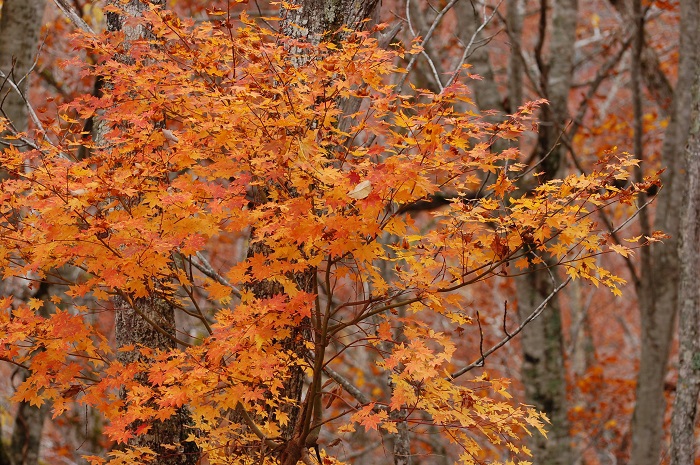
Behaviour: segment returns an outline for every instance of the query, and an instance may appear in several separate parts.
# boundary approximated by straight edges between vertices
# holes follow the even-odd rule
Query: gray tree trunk
[[[360,27],[360,22],[365,19],[374,19],[380,0],[305,0],[300,2],[300,8],[281,11],[283,33],[290,37],[317,43],[327,34],[334,35],[333,40],[340,39],[339,31],[344,25],[353,28]],[[304,409],[314,409],[321,408],[311,398],[301,402],[304,389],[304,373],[302,367],[292,367],[284,387],[284,396],[291,401],[281,407],[289,416],[288,424],[282,431],[283,444],[277,451],[273,451],[282,465],[296,465],[301,459],[305,450],[316,442],[311,436],[319,434],[309,430],[309,418]],[[281,344],[285,350],[295,352],[300,359],[308,359],[305,341],[314,342],[315,331],[312,331],[312,321],[307,317]],[[294,274],[293,279],[301,290],[311,293],[316,293],[316,268],[310,268],[304,271]],[[284,292],[283,288],[277,283],[263,281],[250,287],[256,298],[269,298]],[[270,252],[263,243],[258,242],[253,245],[248,252],[249,257],[257,254],[266,255]],[[254,204],[261,204],[267,201],[267,194],[264,188],[258,188],[254,195]],[[322,356],[323,349],[317,344],[315,356]],[[299,63],[303,63],[306,57],[299,55]],[[251,236],[257,234],[253,229]]]
[[[534,462],[543,465],[570,465],[573,455],[570,443],[563,341],[560,309],[557,297],[550,301],[550,308],[524,329],[522,338],[523,362],[522,373],[527,403],[532,404],[547,415],[551,422],[548,439],[534,434],[530,440]],[[539,155],[545,175],[549,180],[559,175],[565,152],[561,146],[555,146],[559,133],[563,131],[568,114],[568,99],[572,79],[577,10],[577,0],[557,0],[553,3],[550,39],[550,56],[545,66],[539,58],[542,89],[550,103],[543,110],[538,143]],[[556,287],[555,278],[548,269],[532,267],[529,274],[516,280],[519,317],[526,318]],[[541,7],[546,9],[546,2],[542,1]]]
[[[176,332],[174,307],[158,296],[153,295],[146,298],[132,300],[133,307],[122,298],[114,298],[115,320],[115,333],[117,348],[128,346],[136,347],[134,351],[118,351],[117,359],[124,364],[138,360],[142,357],[138,349],[144,347],[166,351],[177,348],[174,340]],[[198,462],[199,452],[195,444],[184,441],[191,432],[189,416],[185,407],[164,421],[154,421],[146,434],[136,435],[128,440],[128,445],[132,447],[148,447],[158,455],[152,465],[192,465]],[[127,43],[147,36],[148,32],[143,26],[125,26],[125,16],[110,12],[107,15],[107,28],[109,32],[123,31]],[[119,4],[129,16],[138,17],[148,8],[148,4],[137,0],[132,0],[125,4]],[[97,122],[96,139],[101,141],[107,129],[103,122]],[[146,374],[137,376],[139,382],[148,383]],[[151,4],[164,5],[164,0],[153,0]],[[119,56],[118,60],[127,61],[131,59],[127,56]]]
[[[118,348],[134,344],[136,350],[118,352],[117,359],[123,364],[139,361],[143,357],[138,350],[139,346],[166,351],[175,349],[176,345],[171,336],[175,334],[175,322],[174,307],[156,296],[137,300],[134,308],[120,298],[115,299],[115,335]],[[134,436],[129,441],[129,447],[148,447],[157,454],[156,460],[150,463],[154,465],[192,465],[198,462],[199,455],[196,445],[185,440],[193,431],[189,426],[191,421],[184,407],[171,417],[163,421],[154,421],[147,433]],[[148,382],[146,374],[139,374],[136,379],[144,384]],[[144,316],[165,332],[162,332],[147,321]]]
[[[37,465],[39,461],[39,456],[44,423],[51,410],[51,403],[45,402],[38,408],[28,402],[20,402],[16,413],[9,451],[9,457],[11,465]],[[44,305],[39,312],[44,318],[49,316],[50,285],[42,283],[33,297],[44,301]],[[20,373],[21,383],[29,377],[30,372],[22,369]]]
[[[700,384],[700,294],[698,287],[700,276],[700,269],[697,264],[700,259],[700,66],[696,66],[695,82],[692,91],[692,109],[691,124],[686,152],[686,158],[688,178],[688,193],[681,221],[679,247],[680,261],[679,318],[679,372],[671,424],[671,465],[683,465],[695,463],[695,425]]]
[[[572,454],[569,435],[568,411],[566,397],[566,382],[561,317],[558,299],[554,298],[550,301],[549,308],[523,330],[521,344],[523,353],[522,380],[525,387],[525,402],[534,406],[540,411],[544,412],[551,421],[547,438],[537,434],[530,436],[529,441],[535,463],[545,465],[570,465]],[[554,286],[547,270],[531,270],[529,274],[516,280],[519,317],[523,319],[530,315],[553,290]]]
[[[654,48],[645,45],[641,53],[641,76],[649,93],[665,117],[671,116],[671,112],[673,99],[673,89],[668,79],[661,68],[659,58]],[[622,18],[624,25],[634,24],[635,20],[634,13],[633,0],[610,0],[610,4],[618,11]]]
[[[662,151],[662,164],[667,168],[662,177],[664,188],[660,193],[657,204],[654,229],[662,230],[671,236],[662,243],[653,245],[650,252],[650,263],[641,269],[640,285],[637,290],[641,319],[641,351],[637,383],[636,402],[631,425],[632,433],[631,463],[635,465],[659,465],[663,435],[663,422],[666,406],[663,389],[676,309],[679,275],[678,238],[682,213],[680,200],[686,197],[687,176],[683,154],[689,128],[691,92],[697,57],[698,41],[699,9],[697,0],[681,0],[680,58],[678,80],[675,86],[671,119],[665,135]]]
[[[39,44],[39,37],[46,0],[4,0],[0,14],[0,70],[14,81],[28,99],[29,80],[28,73],[35,61]],[[2,89],[0,99],[4,99],[2,106],[3,113],[13,124],[18,131],[27,131],[28,114],[25,100],[6,84]]]
[[[34,465],[38,464],[44,422],[51,409],[51,403],[45,403],[40,407],[30,405],[29,402],[20,402],[18,408],[15,419],[9,451],[11,461],[12,465]],[[29,372],[23,371],[21,378],[22,383],[29,376]]]
[[[325,34],[336,34],[343,25],[353,29],[357,28],[364,19],[375,19],[382,0],[304,0],[299,2],[300,8],[289,10],[283,10],[282,15],[283,19],[282,28],[285,35],[296,38],[304,38],[317,43],[319,38]],[[300,27],[291,27],[292,23]]]
[[[508,63],[508,101],[509,103],[507,111],[511,113],[515,112],[522,103],[523,99],[523,63],[521,55],[521,46],[524,9],[523,0],[507,0],[507,24],[509,41],[511,50]]]
[[[28,96],[30,78],[28,74],[36,59],[39,43],[40,33],[46,0],[7,0],[3,2],[0,14],[0,71],[18,86],[24,97],[20,95],[10,86],[5,83],[0,94],[2,105],[2,115],[8,119],[17,131],[24,132],[28,130],[28,113],[25,100]],[[0,462],[15,465],[36,465],[38,461],[44,422],[50,408],[49,404],[44,404],[40,409],[25,402],[20,402],[15,418],[9,449],[0,451]],[[20,376],[23,382],[29,374],[24,371]]]

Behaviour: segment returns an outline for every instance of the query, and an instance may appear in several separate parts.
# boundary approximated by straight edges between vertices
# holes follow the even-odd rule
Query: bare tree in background
[[[571,463],[572,455],[569,427],[561,315],[558,299],[550,301],[550,308],[524,330],[522,340],[523,359],[522,374],[526,395],[526,402],[534,405],[549,416],[551,426],[548,438],[532,436],[531,443],[536,463],[546,465],[566,465]],[[566,152],[563,145],[559,144],[559,135],[565,128],[568,117],[569,94],[572,82],[578,5],[576,0],[554,0],[551,10],[551,23],[547,15],[550,10],[547,0],[541,0],[540,5],[539,40],[535,51],[540,77],[540,93],[549,100],[549,105],[543,108],[537,153],[545,178],[550,179],[561,175],[561,169]],[[545,264],[539,267],[532,266],[532,272],[516,280],[518,303],[518,313],[522,319],[531,314],[544,298],[549,295],[558,284],[558,277],[554,276]],[[545,60],[542,49],[547,26],[552,28],[549,34],[549,59]],[[536,252],[532,249],[533,259]]]
[[[679,317],[682,324],[679,325],[679,372],[675,399],[673,406],[671,428],[671,465],[682,465],[695,463],[695,428],[698,398],[700,390],[700,294],[698,287],[700,276],[698,265],[700,258],[700,66],[696,65],[695,79],[692,91],[690,129],[686,152],[686,159],[688,178],[688,192],[681,221],[679,247],[680,262]]]
[[[662,164],[666,169],[662,177],[663,187],[657,201],[654,229],[663,231],[671,236],[662,244],[654,244],[649,251],[644,253],[637,290],[641,320],[641,350],[637,384],[636,402],[632,420],[632,440],[631,463],[635,465],[658,465],[661,458],[662,442],[664,435],[663,420],[666,409],[664,394],[664,384],[678,298],[679,265],[678,246],[681,219],[683,215],[681,199],[685,198],[688,181],[683,154],[687,139],[691,113],[691,91],[698,54],[699,7],[697,0],[681,0],[679,68],[678,77],[673,94],[673,102],[670,121],[665,133],[662,151]]]
[[[3,116],[11,122],[17,132],[26,132],[28,128],[28,114],[27,103],[30,78],[30,72],[37,58],[37,54],[40,44],[40,33],[46,0],[5,0],[0,11],[0,80],[0,106]],[[26,402],[20,402],[16,414],[9,449],[5,450],[0,442],[0,465],[34,465],[38,463],[44,421],[51,407],[47,402],[38,408]],[[44,300],[48,295],[48,286],[42,284],[33,296]],[[20,385],[26,378],[29,373],[21,369],[16,372],[15,383]],[[17,141],[7,141],[7,143],[17,143]]]

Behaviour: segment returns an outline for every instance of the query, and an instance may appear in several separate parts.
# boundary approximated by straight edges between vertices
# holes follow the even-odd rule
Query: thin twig
[[[539,316],[543,312],[550,300],[564,288],[573,279],[570,276],[552,291],[528,317],[509,335],[504,338],[480,356],[480,358],[450,375],[448,379],[451,381],[475,368],[483,366],[486,358],[501,347],[507,343],[523,330],[528,324]]]
[[[511,336],[512,335],[508,332],[506,323],[507,321],[508,302],[506,299],[504,302],[503,327],[503,331],[507,336]]]
[[[460,60],[455,67],[454,71],[452,75],[445,85],[445,87],[449,87],[454,81],[458,77],[460,69],[468,57],[472,47],[478,35],[491,21],[496,14],[503,0],[499,0],[493,12],[489,17],[484,19],[482,23],[477,29],[472,36],[469,42],[466,46],[463,52],[462,56]]]
[[[484,339],[483,330],[481,325],[479,312],[477,310],[476,314],[479,331],[480,338],[479,343],[479,347],[481,364],[482,368],[485,364],[485,358],[483,350],[483,345]]]

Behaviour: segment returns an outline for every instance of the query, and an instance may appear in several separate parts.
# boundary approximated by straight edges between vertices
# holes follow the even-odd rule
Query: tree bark
[[[155,293],[146,298],[132,299],[128,302],[122,297],[114,299],[115,319],[115,336],[118,349],[132,345],[136,350],[126,351],[118,351],[117,359],[124,364],[144,359],[139,350],[142,347],[165,351],[176,350],[175,337],[176,331],[174,307]],[[132,436],[127,443],[131,447],[148,447],[158,455],[151,463],[155,465],[192,465],[198,462],[199,452],[195,444],[185,440],[192,431],[190,425],[191,421],[186,408],[180,408],[176,414],[163,421],[153,421],[147,433]],[[108,32],[123,31],[128,50],[128,43],[148,36],[148,31],[143,25],[127,26],[125,22],[127,16],[138,17],[148,8],[148,4],[139,0],[130,0],[127,4],[118,4],[125,11],[125,15],[109,12],[106,19]],[[96,123],[96,140],[101,141],[108,127],[101,120]],[[136,379],[144,384],[148,382],[146,374],[139,374]],[[164,6],[165,0],[152,0],[151,4]],[[117,57],[117,59],[126,62],[132,59],[126,55]],[[126,396],[126,392],[121,392],[122,397]],[[134,429],[140,425],[133,425]]]
[[[640,66],[641,70],[640,76],[644,82],[647,90],[662,112],[665,117],[671,116],[672,111],[673,93],[673,89],[668,79],[661,68],[659,57],[655,50],[651,47],[644,44],[641,54]],[[635,24],[633,2],[630,0],[610,0],[610,2],[620,15],[622,19],[623,24]]]
[[[686,158],[688,178],[688,195],[685,201],[680,229],[679,249],[680,259],[679,317],[682,324],[679,325],[679,372],[671,424],[671,465],[682,465],[695,463],[695,426],[698,398],[700,391],[700,295],[698,288],[700,273],[697,265],[700,258],[700,67],[696,65],[695,82],[692,91],[692,108],[691,125],[686,152]]]
[[[511,51],[509,55],[508,64],[508,100],[509,104],[507,110],[510,113],[515,112],[522,103],[523,99],[523,64],[521,54],[522,27],[524,12],[523,0],[507,0],[507,25]]]
[[[25,100],[28,96],[30,78],[29,73],[36,59],[39,43],[40,33],[46,0],[7,0],[3,2],[0,14],[0,71],[19,88],[23,95],[19,95],[13,88],[5,84],[0,93],[2,104],[2,115],[10,121],[17,132],[26,132],[28,128],[28,112]],[[9,450],[2,450],[3,461],[15,465],[34,465],[38,464],[44,421],[51,407],[47,402],[38,408],[26,402],[20,402],[17,409]],[[22,382],[28,377],[28,372],[21,372]],[[37,298],[45,297],[37,294]]]
[[[317,43],[324,34],[336,34],[344,26],[354,29],[361,28],[361,21],[368,19],[375,19],[382,1],[378,0],[304,0],[299,2],[300,8],[287,10],[283,8],[282,17],[282,30],[285,35],[295,38],[303,38],[308,40],[312,43]]]
[[[660,461],[663,433],[663,421],[666,405],[664,394],[664,381],[678,299],[679,264],[678,247],[678,237],[682,213],[680,200],[686,197],[687,180],[684,160],[682,155],[687,139],[690,117],[691,86],[693,82],[697,57],[698,41],[699,9],[697,0],[681,0],[681,16],[679,77],[675,87],[671,119],[666,131],[662,151],[662,165],[667,168],[661,179],[664,187],[659,194],[654,229],[663,231],[671,236],[662,243],[652,245],[650,253],[650,263],[641,269],[640,283],[637,289],[641,320],[641,352],[637,378],[636,401],[631,425],[632,433],[631,463],[635,465],[658,465]]]
[[[570,465],[572,457],[569,433],[568,411],[566,397],[566,378],[565,374],[561,316],[558,298],[550,300],[549,308],[523,330],[521,344],[523,353],[522,380],[525,387],[525,402],[545,413],[551,422],[547,438],[537,434],[532,435],[529,439],[535,463],[546,465]],[[554,285],[547,270],[531,270],[529,274],[516,280],[519,317],[523,319],[530,315],[553,290]]]
[[[342,27],[361,28],[365,19],[373,19],[378,10],[379,0],[303,0],[297,9],[282,9],[282,30],[287,36],[308,41],[315,45],[327,34],[331,34],[333,40],[341,39],[342,35],[340,31]],[[288,424],[282,430],[281,439],[283,443],[279,450],[273,451],[282,465],[296,465],[302,458],[309,447],[316,446],[313,436],[317,437],[318,431],[310,431],[308,423],[313,416],[306,414],[307,410],[320,408],[315,400],[317,396],[314,390],[313,382],[303,403],[302,398],[304,387],[304,371],[302,367],[290,367],[289,376],[284,385],[284,397],[290,400],[287,404],[281,407],[289,416]],[[309,359],[309,355],[305,341],[317,342],[315,356],[322,356],[322,350],[315,338],[319,331],[312,331],[312,320],[306,317],[281,344],[283,349],[295,353],[300,360]],[[316,269],[311,267],[303,271],[296,273],[291,277],[301,291],[316,294]],[[284,293],[283,287],[270,281],[262,281],[249,287],[256,298],[265,299]],[[269,254],[269,250],[263,242],[255,242],[249,250],[248,256]],[[253,202],[255,206],[267,202],[267,194],[264,187],[255,190]],[[307,59],[300,53],[299,64]],[[255,237],[256,231],[251,230],[251,236]]]
[[[15,420],[9,450],[10,463],[13,465],[37,465],[39,461],[39,456],[44,423],[51,409],[51,404],[46,402],[40,407],[33,406],[28,402],[20,402],[15,416]],[[29,374],[26,370],[22,370],[21,381],[23,382],[28,378]]]
[[[552,423],[547,439],[534,434],[530,440],[535,463],[546,465],[570,465],[573,455],[570,442],[563,345],[561,316],[558,298],[550,300],[550,308],[523,330],[522,347],[524,357],[522,371],[527,403],[532,404],[547,415]],[[553,5],[550,40],[550,56],[545,66],[539,58],[542,89],[550,104],[544,107],[538,142],[538,155],[546,178],[551,179],[559,175],[565,153],[561,145],[556,145],[559,134],[564,129],[568,114],[568,100],[572,79],[577,10],[577,0],[556,0]],[[516,280],[519,317],[524,319],[555,289],[555,278],[546,267],[532,267],[529,274]],[[546,2],[542,1],[541,8],[546,9]],[[544,27],[547,21],[541,21],[540,27]],[[540,31],[542,38],[545,31]]]
[[[175,335],[175,319],[174,308],[159,297],[152,296],[144,299],[138,299],[133,307],[120,298],[115,299],[115,335],[118,348],[134,345],[136,350],[118,352],[117,358],[120,363],[127,364],[144,359],[137,348],[144,347],[165,351],[172,351],[177,347],[170,335]],[[163,421],[154,421],[147,433],[136,435],[129,439],[129,447],[148,447],[157,454],[156,460],[150,463],[154,465],[192,465],[197,463],[199,454],[196,446],[190,442],[186,442],[186,438],[192,431],[187,410],[181,407],[176,414]],[[137,380],[144,384],[148,382],[146,373],[137,375]],[[155,326],[147,321],[144,316],[156,325],[165,332],[158,331]],[[124,391],[121,397],[126,397]]]
[[[28,74],[36,59],[39,43],[39,37],[46,0],[4,0],[0,14],[0,70],[15,83],[28,99],[29,80]],[[17,131],[24,132],[28,127],[28,113],[25,100],[6,84],[2,89],[2,109],[4,116],[10,120]]]

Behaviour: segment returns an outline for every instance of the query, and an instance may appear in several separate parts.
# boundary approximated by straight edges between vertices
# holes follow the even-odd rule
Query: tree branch
[[[75,26],[82,31],[87,32],[91,34],[95,34],[95,32],[77,13],[69,3],[65,0],[54,0],[54,2],[59,9],[71,22]]]

